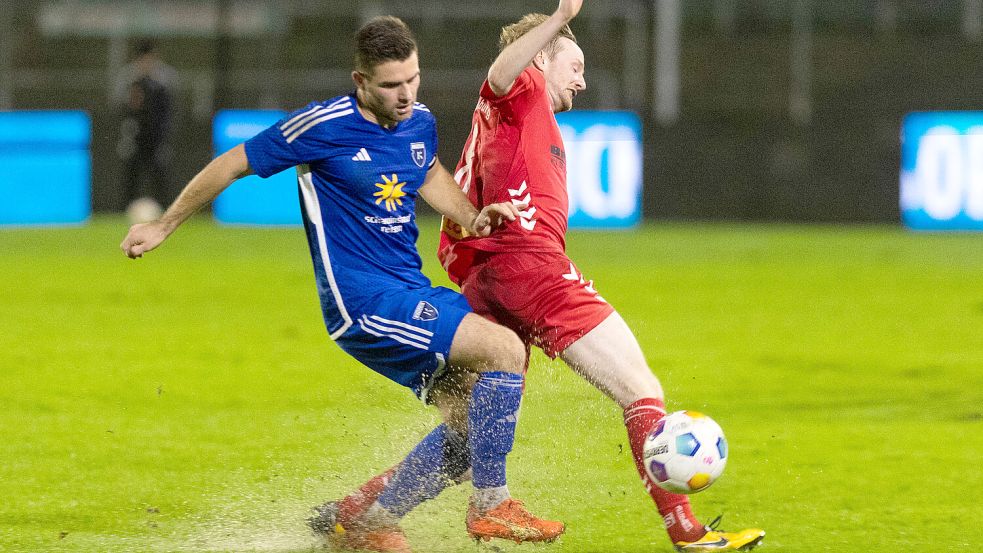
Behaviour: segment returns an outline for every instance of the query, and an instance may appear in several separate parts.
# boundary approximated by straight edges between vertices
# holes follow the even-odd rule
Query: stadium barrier
[[[0,225],[67,225],[84,223],[91,215],[91,122],[87,113],[80,111],[9,111],[0,113],[0,178]]]
[[[570,228],[632,228],[641,222],[642,166],[642,145],[641,120],[632,112],[576,111],[559,114],[557,118],[564,140],[570,198]],[[301,224],[294,171],[289,169],[266,180],[251,176],[234,183],[216,199],[213,210],[214,217],[221,223],[256,225],[288,225]],[[213,138],[216,154],[220,154],[245,141],[283,117],[286,113],[277,111],[239,110],[222,110],[214,117]]]

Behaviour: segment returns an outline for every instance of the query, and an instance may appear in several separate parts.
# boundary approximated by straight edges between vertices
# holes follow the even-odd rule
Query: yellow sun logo
[[[401,198],[407,195],[401,188],[407,183],[403,182],[398,182],[398,178],[396,174],[392,174],[391,179],[382,174],[381,176],[385,184],[376,183],[375,185],[381,189],[372,195],[377,197],[375,204],[380,205],[384,200],[387,211],[393,211],[397,205],[402,206]]]

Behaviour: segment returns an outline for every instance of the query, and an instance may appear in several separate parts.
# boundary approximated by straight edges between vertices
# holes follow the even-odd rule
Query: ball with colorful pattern
[[[689,494],[704,490],[717,480],[725,468],[728,457],[727,441],[719,425],[709,417],[696,411],[679,411],[666,415],[649,433],[644,444],[643,459],[648,475],[656,484],[670,492]]]

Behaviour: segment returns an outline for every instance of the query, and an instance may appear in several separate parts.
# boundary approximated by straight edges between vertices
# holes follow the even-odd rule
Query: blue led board
[[[557,118],[566,150],[571,228],[631,228],[641,221],[642,157],[641,121],[633,112],[578,111],[559,114]],[[280,225],[301,224],[295,175],[294,171],[285,171],[268,179],[251,176],[236,182],[216,199],[213,210],[216,219],[225,223]],[[223,110],[216,115],[213,130],[216,153],[221,153],[250,138],[283,117],[284,112],[274,111]]]
[[[213,215],[219,222],[231,224],[270,225],[301,225],[296,172],[290,169],[264,179],[254,175],[238,180],[217,197],[213,205]],[[270,110],[220,110],[213,120],[213,139],[217,156],[254,136],[282,118],[286,112]]]
[[[0,111],[0,225],[55,225],[78,224],[87,220],[91,213],[91,158],[90,154],[91,124],[88,114],[81,111]]]
[[[573,111],[558,114],[557,119],[564,141],[570,202],[570,228],[632,228],[641,222],[642,167],[642,144],[641,121],[633,112]]]
[[[900,187],[900,205],[903,223],[908,227],[917,230],[983,230],[983,112],[927,112],[911,113],[904,119],[901,138],[902,151]]]

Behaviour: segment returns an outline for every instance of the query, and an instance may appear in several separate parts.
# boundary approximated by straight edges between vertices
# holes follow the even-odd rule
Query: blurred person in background
[[[120,135],[116,150],[121,163],[122,185],[127,215],[133,223],[146,222],[156,219],[161,215],[161,206],[167,202],[171,184],[173,151],[171,143],[174,115],[174,104],[177,86],[177,72],[161,59],[155,41],[146,39],[139,41],[134,50],[134,59],[123,68],[114,85],[113,101],[120,114]]]
[[[637,339],[616,310],[603,299],[565,253],[568,207],[565,148],[554,114],[572,109],[575,96],[586,88],[584,54],[568,24],[579,12],[584,0],[561,0],[553,15],[530,14],[501,30],[500,53],[488,71],[454,178],[476,207],[506,201],[521,207],[518,219],[489,237],[476,237],[449,219],[443,221],[439,257],[451,280],[458,284],[475,313],[515,331],[526,344],[526,365],[530,346],[540,347],[550,358],[560,357],[576,372],[620,406],[638,474],[656,506],[674,546],[681,551],[751,550],[765,537],[763,530],[752,528],[729,533],[716,529],[719,519],[705,526],[693,515],[688,496],[665,491],[651,480],[644,466],[643,451],[646,438],[666,414],[663,389],[649,367]],[[354,509],[366,502],[381,474],[339,502],[341,510]]]

